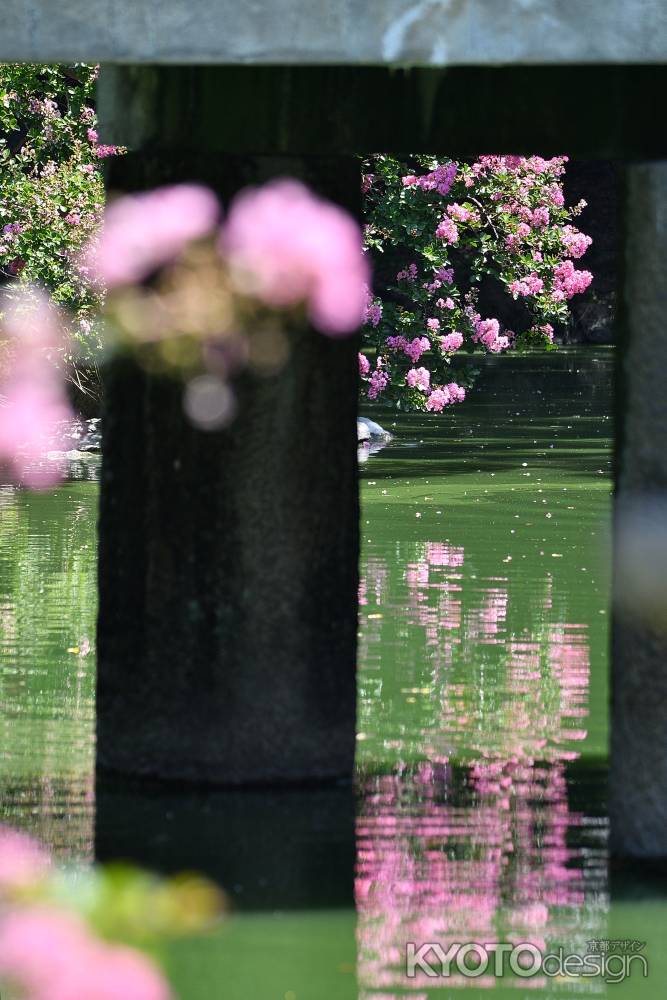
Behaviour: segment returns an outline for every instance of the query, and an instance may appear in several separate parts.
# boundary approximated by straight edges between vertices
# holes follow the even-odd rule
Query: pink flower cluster
[[[431,412],[441,412],[445,406],[465,401],[465,389],[456,383],[452,382],[445,386],[434,388],[431,392],[426,403],[426,409]]]
[[[593,278],[592,272],[576,269],[572,260],[565,260],[554,268],[554,282],[552,296],[557,302],[572,298],[576,294],[584,292],[589,286]]]
[[[545,206],[538,206],[532,213],[531,222],[533,227],[541,229],[547,227],[550,221],[549,209]]]
[[[219,248],[229,262],[240,290],[275,308],[290,307],[305,301],[312,324],[327,335],[351,334],[363,321],[370,267],[363,254],[360,228],[350,215],[332,203],[320,199],[299,182],[285,179],[241,192],[233,201],[219,240]],[[191,242],[213,234],[220,215],[220,206],[212,191],[195,184],[182,184],[120,199],[109,207],[98,243],[89,249],[83,262],[84,272],[99,284],[111,288],[143,281],[156,270],[173,260]],[[378,305],[370,313],[370,322],[379,322]]]
[[[391,336],[386,339],[387,346],[393,350],[401,350],[409,357],[413,364],[417,363],[422,355],[430,349],[431,345],[429,339],[425,337],[414,338],[411,342],[402,336]]]
[[[464,340],[462,333],[454,331],[440,338],[440,342],[443,353],[452,353],[459,349],[462,345]]]
[[[506,349],[510,346],[509,338],[500,334],[500,325],[498,319],[492,318],[483,320],[479,317],[475,317],[474,322],[475,331],[472,336],[473,342],[484,345],[491,353],[498,353]]]
[[[561,240],[568,253],[572,258],[579,259],[584,255],[592,243],[592,238],[581,232],[571,225],[565,225],[561,231]]]
[[[509,287],[510,291],[515,298],[520,296],[525,297],[539,294],[544,289],[544,282],[536,272],[531,272],[528,276],[522,279],[517,279],[510,283]]]
[[[18,899],[24,899],[26,890],[35,890],[44,879],[52,874],[52,863],[48,852],[37,842],[22,832],[0,827],[0,896],[13,905],[0,910],[0,978],[10,980],[28,1000],[165,1000],[169,1000],[170,992],[164,979],[149,959],[129,948],[110,945],[94,937],[80,919],[69,913],[40,904],[18,905]]]
[[[363,322],[374,327],[377,327],[382,317],[383,307],[381,302],[374,300],[370,290],[366,287],[366,299],[364,307],[364,313]]]
[[[557,209],[563,208],[565,204],[565,200],[563,192],[559,184],[555,183],[548,186],[545,192],[550,204]]]
[[[219,206],[215,195],[207,189],[198,185],[184,184],[160,188],[150,192],[122,197],[107,208],[99,240],[89,247],[82,262],[85,274],[96,283],[110,289],[142,281],[153,272],[176,257],[190,241],[204,237],[212,232],[219,216]]]
[[[552,325],[548,323],[545,323],[535,328],[538,332],[544,335],[550,343],[553,343],[554,337],[554,329]]]
[[[427,328],[430,332],[435,333],[440,329],[440,323],[439,319],[431,317],[432,318],[427,318],[426,323]]]
[[[378,395],[385,390],[389,380],[389,375],[382,367],[382,359],[378,359],[376,363],[376,367],[371,376],[369,382],[368,397],[371,401],[377,399]]]
[[[398,281],[404,280],[413,281],[417,278],[418,272],[416,264],[412,263],[404,269],[398,272],[396,277]]]
[[[454,182],[458,168],[456,162],[452,162],[445,164],[439,164],[433,171],[421,176],[411,175],[405,175],[402,179],[403,186],[408,187],[418,187],[425,191],[435,191],[442,196],[446,196],[449,192]]]
[[[115,145],[103,144],[99,144],[95,146],[95,154],[98,159],[105,159],[117,155],[121,152],[121,147]]]
[[[408,371],[406,375],[406,384],[411,388],[416,388],[423,392],[428,392],[430,388],[430,371],[423,367],[418,368],[413,368]]]
[[[359,352],[358,357],[359,373],[362,378],[368,375],[370,370],[370,363],[367,357],[363,353]]]
[[[355,220],[341,208],[318,197],[296,180],[283,179],[270,182],[262,187],[243,191],[234,199],[221,237],[221,247],[237,271],[252,278],[254,293],[264,302],[273,307],[291,306],[306,300],[310,319],[316,328],[329,335],[350,334],[362,323],[366,288],[369,282],[369,265],[362,252],[361,230]]]
[[[479,221],[479,214],[474,210],[469,209],[465,206],[457,203],[453,203],[447,207],[447,214],[458,222],[464,223],[472,221]]]
[[[436,237],[451,245],[457,243],[459,239],[459,231],[457,226],[453,220],[448,216],[444,216],[438,225],[435,232]]]

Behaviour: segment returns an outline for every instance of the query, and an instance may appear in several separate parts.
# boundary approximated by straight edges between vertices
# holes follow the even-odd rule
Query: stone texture
[[[614,590],[612,746],[610,785],[611,844],[614,855],[638,858],[667,858],[667,447],[667,394],[665,390],[667,351],[665,262],[667,258],[667,164],[638,164],[627,168],[624,314],[617,396],[617,480]]]
[[[334,3],[314,3],[310,0],[291,0],[238,3],[227,0],[123,0],[59,0],[55,13],[53,0],[15,0],[5,6],[0,44],[0,60],[196,63],[330,64],[451,66],[462,65],[609,63],[655,63],[667,61],[667,9],[661,0],[472,0],[340,0]]]

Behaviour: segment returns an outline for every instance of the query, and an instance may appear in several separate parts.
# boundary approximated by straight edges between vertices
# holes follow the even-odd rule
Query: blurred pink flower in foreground
[[[60,318],[55,306],[39,291],[31,288],[20,296],[0,303],[0,313],[4,312],[3,327],[11,342],[8,368],[0,388],[0,465],[8,465],[13,476],[30,487],[45,488],[60,479],[62,469],[58,462],[46,460],[46,452],[57,448],[57,440],[62,424],[72,418],[73,414],[65,393],[62,376],[50,355],[57,354],[62,338]]]
[[[0,974],[23,989],[27,1000],[169,1000],[170,992],[162,976],[148,958],[129,948],[109,945],[94,938],[78,918],[46,907],[35,907],[11,912],[0,923]]]
[[[32,838],[22,832],[0,826],[0,893],[5,889],[16,889],[39,881],[51,870],[51,860],[46,850]]]
[[[222,235],[221,250],[229,257],[243,291],[255,295],[267,305],[280,308],[307,301],[310,320],[322,332],[333,336],[352,332],[362,323],[369,279],[369,267],[362,253],[362,237],[360,227],[348,213],[334,204],[322,200],[297,181],[281,178],[262,187],[243,191],[233,201]]]
[[[68,404],[55,385],[47,381],[41,383],[37,380],[25,379],[12,383],[6,396],[6,406],[0,410],[0,462],[7,462],[19,480],[32,488],[46,488],[59,480],[63,469],[57,461],[50,461],[45,465],[46,453],[57,446],[56,436],[60,424],[71,419],[72,413]]]
[[[219,218],[220,208],[217,198],[208,188],[194,184],[183,184],[159,188],[147,193],[125,196],[110,204],[105,213],[104,222],[99,239],[90,244],[82,261],[82,270],[92,282],[111,288],[142,281],[152,272],[178,255],[190,241],[202,238],[211,233]]]

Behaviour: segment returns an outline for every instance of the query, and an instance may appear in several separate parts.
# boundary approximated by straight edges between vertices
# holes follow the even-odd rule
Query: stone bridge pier
[[[3,15],[0,58],[9,61],[100,61],[100,109],[103,141],[128,144],[130,155],[113,166],[109,186],[127,190],[193,177],[211,184],[225,199],[246,183],[289,171],[350,208],[358,203],[357,153],[426,151],[459,157],[493,150],[625,161],[625,249],[617,401],[617,491],[619,512],[657,510],[667,498],[665,363],[667,359],[667,132],[656,124],[656,100],[667,84],[667,7],[659,0],[507,0],[503,4],[480,0],[353,0],[335,5],[303,0],[246,4],[207,0],[97,0],[61,0],[56,13],[48,0],[17,0]],[[351,777],[354,743],[357,522],[354,433],[356,345],[312,336],[289,368],[273,380],[242,385],[239,419],[230,431],[206,437],[184,425],[178,391],[120,362],[108,374],[100,532],[98,755],[101,770],[225,784],[270,783]],[[616,547],[612,756],[610,792],[613,851],[624,857],[667,858],[667,664],[660,546],[643,545],[654,582],[650,615],[641,599],[642,566],[627,575],[628,532],[620,519]],[[655,538],[666,529],[658,515]]]

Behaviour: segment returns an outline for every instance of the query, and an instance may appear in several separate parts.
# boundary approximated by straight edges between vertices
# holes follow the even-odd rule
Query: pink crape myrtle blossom
[[[423,191],[435,191],[440,195],[444,197],[449,193],[453,184],[458,170],[458,165],[454,162],[438,164],[433,171],[417,178],[417,184]]]
[[[73,915],[45,907],[32,907],[12,911],[0,921],[0,975],[19,985],[27,1000],[170,1000],[170,990],[162,975],[147,957],[129,948],[109,945],[93,937],[82,922]]]
[[[438,269],[435,273],[435,278],[445,284],[452,284],[454,277],[454,272],[453,268],[442,267]]]
[[[408,343],[407,339],[402,336],[390,336],[386,338],[386,344],[390,349],[395,350],[404,350]]]
[[[461,347],[464,341],[464,338],[462,333],[454,331],[440,338],[440,342],[441,348],[444,353],[453,353]]]
[[[536,272],[532,272],[522,279],[518,279],[511,282],[509,286],[510,291],[515,298],[531,296],[539,294],[544,289],[544,282]]]
[[[98,159],[105,159],[117,155],[122,151],[122,147],[106,144],[99,144],[94,147],[94,152]]]
[[[466,395],[465,389],[454,382],[450,382],[446,387],[453,402],[464,402]]]
[[[398,272],[396,276],[399,281],[403,280],[414,281],[417,277],[418,273],[417,264],[411,263],[404,269]]]
[[[534,228],[544,228],[548,226],[550,221],[549,211],[546,206],[539,206],[532,212],[531,223]]]
[[[426,322],[427,329],[431,332],[435,333],[439,331],[440,327],[440,321],[436,318],[428,318]]]
[[[8,827],[0,827],[0,895],[9,890],[19,889],[38,882],[51,872],[51,861],[49,853],[34,839],[26,834]]]
[[[260,188],[244,190],[234,199],[222,232],[220,247],[241,279],[244,289],[250,290],[267,305],[280,308],[306,302],[310,319],[315,327],[324,333],[333,336],[352,333],[362,323],[366,297],[365,288],[369,282],[369,266],[362,252],[362,233],[356,221],[341,208],[316,196],[297,180],[282,179],[273,181]]]
[[[410,369],[406,375],[406,384],[411,388],[415,388],[423,392],[428,392],[430,388],[430,371],[423,367]]]
[[[389,374],[381,367],[381,358],[376,361],[376,368],[371,375],[369,381],[369,385],[367,393],[369,400],[375,400],[385,390],[389,382]]]
[[[423,354],[429,350],[431,346],[430,340],[426,337],[418,337],[409,342],[404,336],[391,336],[386,338],[386,345],[392,350],[401,351],[410,358],[413,364],[417,363]]]
[[[0,464],[7,464],[17,480],[31,488],[40,489],[47,488],[57,482],[62,476],[62,466],[60,462],[46,460],[46,453],[58,446],[55,439],[61,425],[72,418],[72,412],[64,396],[51,382],[23,379],[10,384],[5,399],[5,405],[0,411]]]
[[[447,212],[449,216],[458,222],[464,223],[472,221],[479,221],[479,214],[474,210],[469,209],[465,206],[457,203],[453,203],[447,207]]]
[[[370,363],[367,357],[363,353],[359,352],[358,357],[359,372],[360,376],[364,377],[368,375],[370,371]]]
[[[584,255],[593,242],[591,237],[581,232],[571,225],[565,225],[560,234],[561,240],[568,253],[572,258],[579,259]]]
[[[426,403],[426,409],[431,412],[441,412],[445,406],[449,405],[452,401],[449,391],[447,387],[437,387],[432,390]]]
[[[363,323],[376,327],[381,320],[383,311],[381,302],[374,300],[370,290],[366,285],[365,292],[365,297]]]
[[[98,239],[92,242],[82,258],[82,271],[92,282],[110,289],[142,281],[159,268],[177,257],[189,242],[205,237],[213,231],[220,214],[220,206],[214,194],[205,187],[193,183],[163,187],[146,193],[125,196],[110,204],[105,213],[103,225]]]
[[[500,334],[500,325],[498,320],[494,318],[488,319],[478,319],[475,324],[475,331],[472,336],[473,342],[481,344],[487,348],[492,353],[498,353],[509,347],[509,341],[508,337]]]
[[[436,236],[449,244],[456,244],[459,240],[459,229],[453,220],[448,216],[444,216],[438,225],[435,232]]]
[[[403,349],[405,354],[409,357],[413,364],[417,363],[423,354],[429,350],[431,345],[429,339],[426,337],[419,337],[414,339],[410,342],[407,342]]]
[[[571,260],[565,260],[554,269],[554,285],[552,295],[556,302],[571,298],[587,289],[594,276],[588,271],[578,271]]]

